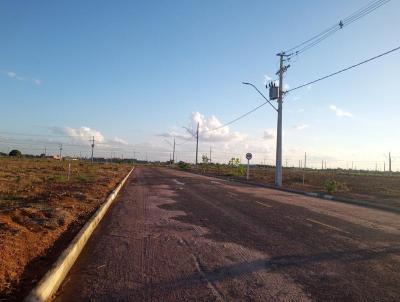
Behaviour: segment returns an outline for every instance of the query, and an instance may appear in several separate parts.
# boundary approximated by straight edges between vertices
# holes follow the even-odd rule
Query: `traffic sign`
[[[246,158],[247,160],[251,160],[252,158],[252,154],[250,153],[246,153]]]

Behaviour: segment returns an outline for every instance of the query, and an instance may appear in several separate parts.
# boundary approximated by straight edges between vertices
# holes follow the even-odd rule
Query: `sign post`
[[[249,166],[249,162],[252,158],[252,154],[250,153],[246,153],[246,159],[248,160],[247,167],[247,180],[249,180],[249,172],[250,174],[249,168],[250,170]]]

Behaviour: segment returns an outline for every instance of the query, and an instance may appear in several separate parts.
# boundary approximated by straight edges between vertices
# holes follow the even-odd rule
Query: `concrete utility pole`
[[[95,147],[94,140],[95,142],[94,137],[93,135],[91,142],[92,142],[91,147],[91,161],[92,165],[94,161],[93,157],[94,153],[94,145]]]
[[[247,82],[242,82],[242,84],[252,86],[278,113],[277,124],[277,135],[276,158],[275,180],[275,184],[278,188],[282,186],[282,113],[283,97],[284,93],[283,88],[283,75],[290,66],[291,65],[284,65],[284,58],[289,56],[282,52],[276,55],[280,57],[280,68],[276,75],[279,75],[279,84],[278,91],[276,91],[276,87],[274,83],[270,83],[270,100],[277,100],[278,104],[278,109],[257,89],[255,85]]]
[[[283,90],[283,75],[287,69],[291,65],[284,66],[284,57],[286,56],[284,52],[280,52],[282,53],[277,54],[280,58],[280,68],[277,74],[279,74],[279,83],[278,104],[277,135],[276,158],[276,162],[275,185],[281,188],[282,184],[282,125],[283,95],[284,91]]]
[[[391,154],[389,151],[389,172],[392,172],[391,159]]]
[[[307,155],[305,151],[304,160],[304,168],[307,168],[306,161],[307,163]]]
[[[209,159],[209,163],[211,163],[211,158],[212,152],[211,147],[210,145]]]
[[[62,151],[63,147],[62,149],[62,144],[60,144],[59,150],[59,154],[60,162],[62,159]]]
[[[196,139],[196,158],[195,163],[197,167],[198,164],[198,149],[199,133],[199,123],[197,123]]]
[[[175,137],[174,139],[173,148],[173,152],[172,163],[175,163]]]

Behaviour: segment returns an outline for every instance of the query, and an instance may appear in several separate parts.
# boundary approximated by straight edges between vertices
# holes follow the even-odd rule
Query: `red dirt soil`
[[[81,162],[62,162],[50,160],[40,160],[0,158],[0,299],[17,300],[21,299],[45,273],[51,264],[68,244],[81,227],[128,172],[132,168],[127,165],[109,164],[92,164]],[[69,181],[67,174],[69,164],[71,164],[71,173]]]

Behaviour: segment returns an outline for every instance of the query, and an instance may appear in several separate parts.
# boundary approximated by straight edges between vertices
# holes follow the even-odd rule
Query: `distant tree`
[[[238,166],[242,163],[241,162],[239,158],[236,158],[234,157],[230,159],[228,163],[228,165],[237,167]]]
[[[13,149],[15,150],[11,150],[9,153],[9,156],[17,157],[21,157],[22,155],[22,154],[19,150]]]
[[[207,155],[205,154],[203,154],[202,157],[202,163],[204,164],[208,164],[209,163],[209,159]]]

